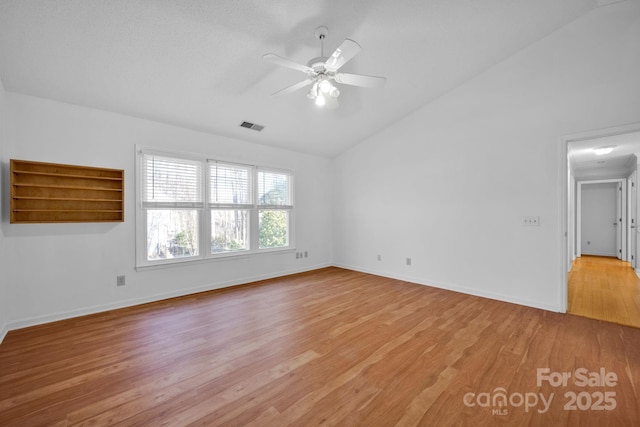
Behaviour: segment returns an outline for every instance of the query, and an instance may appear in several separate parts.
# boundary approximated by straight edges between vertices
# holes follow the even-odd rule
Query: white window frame
[[[256,254],[276,252],[290,252],[295,250],[295,232],[294,171],[285,169],[246,164],[195,154],[161,150],[149,147],[136,146],[136,191],[135,195],[136,207],[136,268],[145,268],[162,267],[185,263],[204,262],[223,259],[251,256]],[[185,206],[191,209],[197,209],[199,214],[198,233],[199,255],[181,258],[149,260],[147,252],[147,209],[153,209],[153,204],[143,203],[144,169],[144,155],[153,155],[202,162],[202,203]],[[249,211],[248,249],[229,252],[211,253],[211,211],[217,207],[228,209],[245,209]],[[250,168],[251,172],[250,185],[250,203],[236,205],[215,203],[210,200],[210,165],[216,163],[228,165],[234,165]],[[266,248],[259,248],[259,214],[260,210],[286,210],[289,215],[288,244],[282,247]],[[258,180],[259,172],[268,172],[279,173],[288,175],[289,191],[289,205],[268,205],[260,204],[258,200]],[[158,206],[180,209],[180,203],[169,206],[165,203]]]
[[[292,234],[293,214],[293,196],[294,192],[293,181],[294,183],[293,172],[288,170],[256,166],[254,186],[254,202],[256,206],[255,212],[256,230],[256,238],[255,247],[260,251],[278,250],[280,248],[259,248],[259,212],[262,210],[276,210],[286,211],[289,216],[288,245],[285,247],[292,247]],[[289,185],[288,193],[289,204],[259,204],[259,194],[258,190],[259,186],[258,180],[261,172],[280,174],[288,175]]]
[[[204,236],[211,236],[211,210],[249,210],[248,241],[248,249],[232,252],[223,252],[211,254],[210,244],[207,247],[207,253],[212,257],[234,256],[251,253],[252,247],[253,226],[252,211],[255,205],[255,187],[254,183],[255,181],[256,167],[251,165],[243,164],[215,159],[206,159],[206,169],[205,173],[206,181],[206,198],[205,200],[207,213]],[[226,166],[234,166],[248,169],[249,173],[248,184],[249,184],[248,193],[248,199],[247,203],[227,203],[210,200],[211,186],[211,166],[219,164]],[[210,237],[206,240],[210,243]]]

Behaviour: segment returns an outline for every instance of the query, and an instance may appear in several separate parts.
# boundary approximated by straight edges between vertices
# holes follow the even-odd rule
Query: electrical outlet
[[[117,276],[117,286],[125,286],[125,277],[124,275],[121,275]]]
[[[406,264],[407,266],[411,266],[412,261],[411,258],[407,257],[409,258],[406,258]]]
[[[300,253],[298,252],[296,252],[296,259],[299,259],[300,257]]]
[[[306,250],[304,253],[304,258],[307,258],[308,257],[308,253]]]
[[[524,216],[522,220],[522,225],[525,226],[539,226],[540,224],[540,217],[538,216]]]
[[[381,254],[378,254],[377,256],[377,260],[380,261],[382,260],[382,258]]]

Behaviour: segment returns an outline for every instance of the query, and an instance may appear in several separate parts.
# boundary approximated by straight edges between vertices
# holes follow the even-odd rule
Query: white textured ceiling
[[[330,157],[336,155],[573,20],[597,6],[597,0],[358,0],[326,1],[201,0],[195,1],[143,0],[0,0],[0,78],[6,90],[121,113],[260,143]],[[302,73],[263,62],[262,54],[275,53],[303,64],[320,53],[314,31],[320,24],[330,28],[324,50],[330,52],[348,37],[358,42],[364,50],[340,71],[385,76],[388,80],[383,90],[341,86],[340,109],[322,111],[306,98],[304,90],[282,97],[270,97],[272,93],[305,78]],[[238,127],[245,120],[266,126],[262,133]]]

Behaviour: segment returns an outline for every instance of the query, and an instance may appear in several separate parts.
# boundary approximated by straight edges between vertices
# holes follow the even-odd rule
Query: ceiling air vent
[[[264,126],[248,122],[244,121],[239,125],[242,127],[250,129],[257,131],[259,131],[263,130]]]

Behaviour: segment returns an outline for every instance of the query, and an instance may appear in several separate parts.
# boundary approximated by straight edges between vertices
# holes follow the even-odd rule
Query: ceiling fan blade
[[[296,91],[300,89],[313,83],[315,79],[308,78],[278,91],[272,94],[272,96],[279,96],[284,95],[295,92]]]
[[[273,63],[273,64],[290,68],[304,72],[311,75],[314,71],[312,68],[305,65],[299,64],[295,62],[272,53],[267,54],[263,55],[263,60],[267,62]]]
[[[345,39],[342,43],[325,62],[325,69],[332,71],[336,71],[361,51],[360,45],[356,42],[350,39]]]
[[[379,88],[384,86],[386,82],[386,78],[384,77],[372,76],[355,74],[343,73],[336,73],[334,78],[336,82],[348,85],[350,85],[371,88]]]

